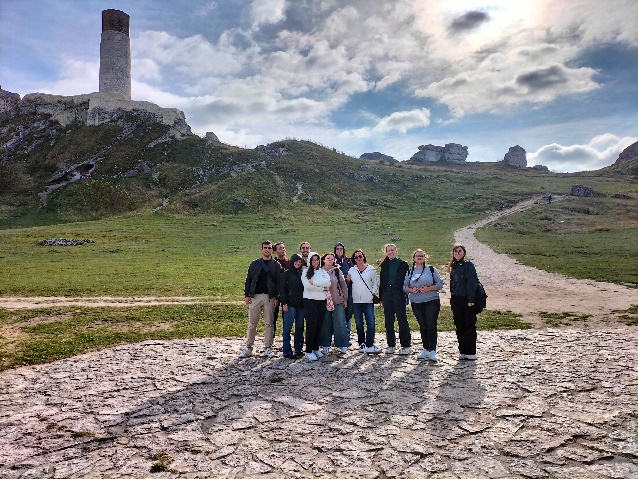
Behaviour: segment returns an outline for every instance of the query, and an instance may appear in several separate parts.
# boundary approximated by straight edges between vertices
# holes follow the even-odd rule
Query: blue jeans
[[[325,347],[330,347],[333,334],[334,334],[334,343],[337,348],[348,347],[349,338],[347,330],[346,317],[346,313],[343,304],[336,304],[334,311],[326,311],[321,332],[321,345]]]
[[[375,320],[374,305],[371,303],[353,303],[353,309],[359,345],[365,343],[367,348],[374,345],[375,335]],[[366,325],[364,330],[363,318],[365,315]]]
[[[294,351],[297,353],[301,353],[303,349],[304,331],[304,309],[301,307],[295,307],[288,305],[288,311],[284,311],[283,320],[283,354],[292,354],[291,341],[291,331],[294,323],[295,330],[294,337]]]

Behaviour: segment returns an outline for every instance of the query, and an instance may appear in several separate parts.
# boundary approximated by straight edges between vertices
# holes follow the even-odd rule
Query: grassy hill
[[[408,165],[373,161],[366,163],[312,142],[286,139],[252,151],[192,136],[183,140],[156,141],[166,136],[167,126],[145,123],[131,114],[123,114],[115,123],[98,126],[71,125],[65,129],[43,117],[26,116],[0,119],[0,209],[0,259],[5,276],[0,281],[0,295],[175,294],[202,294],[224,299],[241,299],[245,267],[258,253],[261,240],[285,241],[290,255],[301,241],[308,240],[317,251],[331,250],[337,240],[345,243],[348,250],[363,246],[372,261],[381,259],[383,243],[396,242],[404,258],[419,246],[430,254],[435,265],[447,262],[454,230],[495,210],[501,202],[510,205],[532,195],[546,193],[568,195],[573,184],[584,184],[605,196],[567,199],[547,219],[541,210],[488,227],[482,238],[530,264],[575,275],[638,285],[638,278],[624,262],[638,254],[636,199],[638,195],[635,161],[594,172],[566,174],[516,169],[501,163],[487,163]],[[37,195],[48,187],[62,162],[66,167],[88,161],[95,165],[90,177],[69,184],[51,193],[43,206]],[[37,245],[39,240],[51,237],[90,238],[96,243],[75,248],[50,248]],[[566,263],[591,264],[592,257],[608,265],[585,268],[578,274],[557,259],[567,250],[582,250],[588,252]]]

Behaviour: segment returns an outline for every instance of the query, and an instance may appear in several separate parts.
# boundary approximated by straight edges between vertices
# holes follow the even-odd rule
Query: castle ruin
[[[99,92],[126,100],[131,100],[131,59],[129,29],[129,15],[119,10],[110,9],[102,11],[102,29],[100,49]]]

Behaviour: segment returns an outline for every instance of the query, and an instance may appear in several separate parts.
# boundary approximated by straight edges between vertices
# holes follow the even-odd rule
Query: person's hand
[[[468,307],[473,307],[474,305],[474,303],[468,303]]]
[[[273,299],[273,307],[276,308],[277,308],[279,304],[279,300],[275,299]]]
[[[378,303],[381,308],[385,307],[383,306],[383,302],[380,302]]]
[[[284,312],[288,312],[288,305],[284,305],[283,304],[282,309]]]
[[[309,283],[312,285],[314,285],[314,281],[311,279],[310,278]]]
[[[250,297],[245,297],[245,303],[248,305],[250,305],[252,301],[252,298]]]

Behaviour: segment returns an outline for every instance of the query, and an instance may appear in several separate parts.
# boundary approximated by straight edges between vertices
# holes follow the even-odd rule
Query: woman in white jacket
[[[376,296],[378,289],[378,281],[375,268],[367,263],[367,259],[364,253],[360,248],[354,251],[351,259],[354,265],[350,268],[347,279],[351,282],[351,292],[353,300],[353,308],[358,338],[359,352],[373,354],[378,354],[380,351],[374,343],[375,335],[375,316],[373,298],[373,292]],[[364,327],[363,316],[366,322]]]
[[[309,256],[309,267],[302,272],[302,281],[304,288],[303,296],[304,306],[304,315],[306,323],[306,358],[311,361],[315,361],[324,355],[319,350],[320,335],[326,310],[326,292],[329,289],[331,282],[329,275],[320,265],[320,256],[314,253]]]

